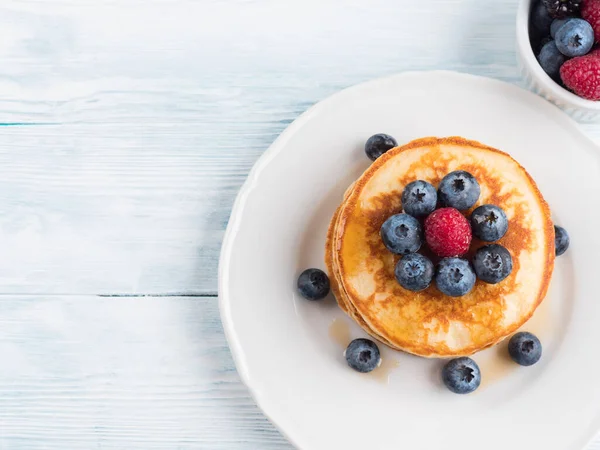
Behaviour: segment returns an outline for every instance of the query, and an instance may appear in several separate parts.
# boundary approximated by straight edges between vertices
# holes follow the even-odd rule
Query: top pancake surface
[[[518,328],[529,319],[546,294],[554,263],[554,231],[549,209],[532,179],[522,167],[508,155],[478,143],[460,138],[424,138],[392,150],[374,162],[354,185],[333,220],[327,260],[338,298],[366,330],[393,347],[422,356],[452,356],[469,354],[496,343]],[[491,203],[503,208],[509,220],[508,232],[499,242],[509,250],[513,258],[514,268],[510,276],[497,285],[491,285],[478,281],[471,293],[459,298],[444,296],[433,284],[426,291],[415,293],[403,289],[394,278],[394,265],[400,257],[389,252],[382,243],[379,232],[382,224],[388,217],[401,211],[401,194],[405,185],[417,179],[429,181],[436,187],[445,175],[453,170],[466,170],[475,176],[481,187],[481,195],[477,205]],[[484,244],[474,239],[472,251]]]

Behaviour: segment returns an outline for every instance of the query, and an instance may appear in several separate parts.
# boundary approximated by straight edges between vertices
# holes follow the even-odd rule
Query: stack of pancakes
[[[497,343],[516,330],[529,319],[546,294],[554,265],[554,230],[549,209],[535,183],[525,170],[507,154],[475,142],[456,137],[446,138],[424,138],[391,150],[375,161],[347,191],[330,224],[326,246],[326,262],[333,291],[340,307],[374,338],[393,348],[426,357],[444,357],[468,355]],[[482,204],[493,204],[503,208],[509,220],[508,232],[498,243],[507,248],[513,257],[513,272],[499,284],[487,284],[478,280],[470,294],[456,298],[443,295],[434,284],[422,292],[411,292],[401,287],[394,276],[394,268],[400,256],[388,251],[381,240],[380,227],[387,218],[402,211],[401,194],[406,185],[415,180],[425,180],[437,187],[443,177],[454,170],[464,170],[474,175],[481,187],[481,195],[474,208]],[[484,244],[474,239],[471,253]],[[423,247],[422,252],[436,261]]]

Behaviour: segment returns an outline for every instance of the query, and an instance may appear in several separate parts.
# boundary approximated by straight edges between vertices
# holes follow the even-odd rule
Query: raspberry
[[[428,216],[425,222],[425,233],[426,241],[431,250],[437,255],[441,257],[452,257],[461,256],[468,252],[472,238],[472,232],[468,221],[457,209],[451,208],[442,208],[435,211]]]
[[[567,88],[571,90],[580,97],[590,100],[600,100],[600,55],[595,51],[588,55],[574,58],[565,62],[560,69],[561,78]]]
[[[581,15],[583,19],[590,23],[594,31],[595,41],[600,41],[600,0],[586,0],[583,4],[581,11]]]

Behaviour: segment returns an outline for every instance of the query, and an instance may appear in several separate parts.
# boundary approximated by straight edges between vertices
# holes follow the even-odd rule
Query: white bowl
[[[600,101],[592,101],[584,99],[574,94],[555,83],[544,71],[539,64],[532,49],[529,37],[529,18],[531,6],[535,0],[521,0],[518,8],[516,28],[517,44],[517,55],[520,71],[529,89],[535,92],[558,106],[579,122],[600,122]]]

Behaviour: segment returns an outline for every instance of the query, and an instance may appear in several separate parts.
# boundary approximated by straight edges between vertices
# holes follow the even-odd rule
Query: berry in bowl
[[[584,122],[600,121],[600,0],[521,0],[517,16],[517,52],[521,72],[529,88],[560,107],[577,120]]]

